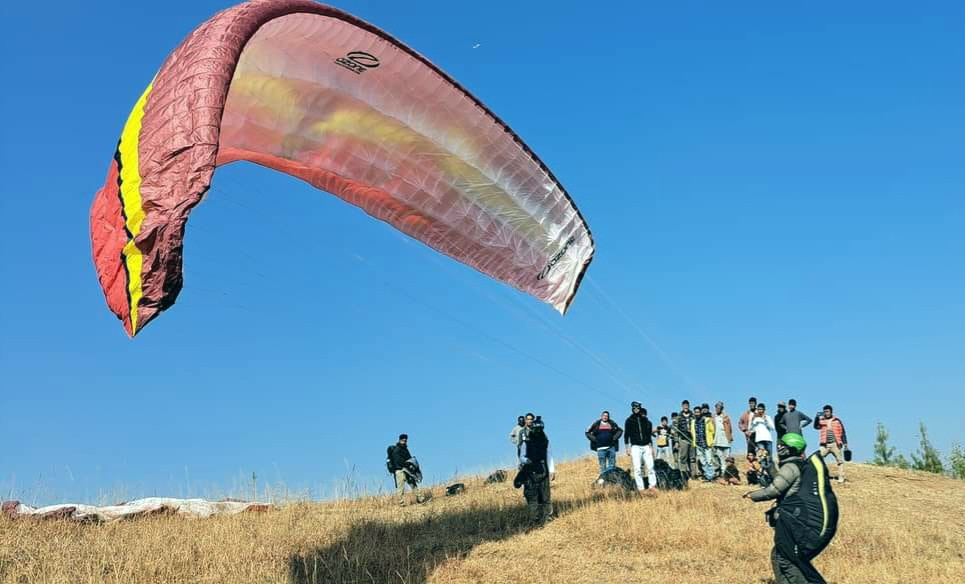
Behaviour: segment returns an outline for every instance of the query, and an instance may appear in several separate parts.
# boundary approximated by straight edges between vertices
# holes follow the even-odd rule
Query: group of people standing
[[[683,400],[679,411],[662,417],[656,426],[649,420],[646,408],[638,401],[631,402],[631,413],[621,428],[606,410],[584,432],[592,449],[597,455],[601,475],[615,467],[621,438],[629,454],[631,471],[638,491],[654,489],[656,485],[655,461],[663,459],[671,468],[679,469],[686,480],[699,479],[730,484],[740,484],[740,474],[732,454],[736,442],[734,425],[722,401],[717,401],[712,410],[708,402],[692,407],[689,400]],[[746,475],[749,484],[759,484],[772,465],[775,441],[789,433],[803,435],[809,424],[818,431],[822,457],[832,454],[835,458],[838,481],[844,481],[843,467],[848,447],[843,423],[834,415],[832,405],[827,405],[813,419],[799,410],[795,399],[778,402],[776,415],[772,418],[767,412],[766,404],[751,396],[747,408],[738,419],[736,431],[744,435],[747,461]]]
[[[771,561],[777,584],[823,584],[825,580],[811,562],[830,542],[836,531],[838,512],[824,458],[830,454],[835,456],[838,482],[844,482],[843,464],[850,459],[844,424],[827,404],[813,419],[797,409],[796,399],[778,403],[774,419],[767,412],[766,405],[752,396],[738,420],[737,430],[745,435],[748,465],[746,472],[747,482],[761,487],[743,495],[753,501],[776,501],[766,515],[776,534]],[[679,472],[684,481],[698,479],[734,485],[742,484],[731,450],[735,442],[734,427],[723,402],[717,402],[712,410],[707,402],[691,408],[689,400],[682,400],[680,411],[664,417],[654,426],[641,402],[631,402],[631,413],[622,427],[605,410],[584,432],[597,456],[601,477],[616,468],[621,438],[629,454],[634,484],[639,492],[656,490],[658,483],[656,469],[659,462]],[[509,436],[516,449],[518,472],[512,484],[522,490],[533,520],[544,522],[552,518],[551,482],[555,480],[555,466],[542,417],[529,413],[519,417]],[[408,437],[403,433],[387,453],[388,470],[395,478],[400,504],[404,504],[404,490],[406,483],[415,490],[422,473],[407,447]],[[807,457],[804,433],[809,424],[818,431],[819,451]],[[777,463],[770,462],[776,449]]]

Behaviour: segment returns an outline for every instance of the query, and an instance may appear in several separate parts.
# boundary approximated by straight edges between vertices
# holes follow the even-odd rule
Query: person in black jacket
[[[409,484],[411,489],[415,493],[417,490],[417,482],[411,478],[414,463],[414,459],[411,455],[407,446],[408,440],[407,433],[400,434],[398,442],[394,445],[389,447],[387,453],[388,457],[387,461],[388,469],[395,479],[397,497],[400,505],[405,505],[404,491],[406,484]],[[416,501],[421,503],[421,496],[416,493]],[[414,470],[418,470],[417,465]]]
[[[697,475],[695,468],[695,458],[696,452],[694,438],[691,431],[690,423],[693,418],[693,414],[690,410],[690,405],[688,400],[683,400],[680,413],[677,419],[677,423],[673,427],[673,431],[674,435],[677,440],[678,454],[678,467],[686,480]]]
[[[652,442],[653,426],[647,415],[646,409],[639,402],[633,401],[631,405],[632,414],[625,421],[623,437],[630,456],[633,476],[638,491],[643,492],[646,488],[644,483],[643,474],[641,466],[645,464],[649,489],[656,493],[656,477],[654,467],[654,448]]]
[[[774,418],[774,423],[778,441],[779,441],[787,431],[784,421],[785,416],[788,412],[784,401],[779,401],[777,404],[777,412]]]
[[[597,453],[601,475],[610,469],[616,467],[616,455],[619,445],[619,440],[623,432],[615,421],[611,419],[608,411],[603,411],[600,418],[590,425],[585,434],[590,443],[590,448]],[[603,482],[602,477],[599,482]]]
[[[550,482],[555,479],[555,468],[544,423],[538,415],[531,423],[528,431],[524,434],[521,446],[519,472],[514,480],[515,488],[523,487],[523,493],[533,520],[543,522],[548,521],[553,516],[553,508],[551,500],[551,489]]]

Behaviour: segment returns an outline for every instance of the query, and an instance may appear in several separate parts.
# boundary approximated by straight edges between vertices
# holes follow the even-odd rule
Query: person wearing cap
[[[715,405],[715,412],[712,419],[714,424],[713,452],[714,456],[715,464],[720,470],[720,476],[723,476],[726,466],[726,462],[731,453],[731,446],[733,441],[732,424],[730,417],[725,411],[723,401],[718,401]]]
[[[819,431],[819,437],[820,451],[822,458],[826,458],[831,453],[835,458],[837,470],[837,478],[838,482],[844,482],[844,461],[843,451],[848,449],[847,438],[843,422],[833,414],[833,407],[829,404],[824,406],[823,411],[818,413],[814,422],[814,428]]]
[[[751,453],[756,452],[756,445],[750,427],[750,422],[756,413],[757,397],[750,397],[748,401],[748,410],[745,410],[739,419],[739,430],[746,436],[746,452]]]
[[[784,401],[779,401],[777,404],[777,411],[774,417],[774,422],[777,435],[777,440],[780,441],[780,440],[786,432],[783,422],[784,417],[787,413],[787,409]]]
[[[616,455],[619,445],[619,440],[623,432],[615,421],[611,419],[608,411],[603,411],[600,418],[593,422],[584,434],[590,442],[591,449],[597,453],[601,475],[616,466]],[[602,477],[600,481],[602,485]]]
[[[764,403],[760,401],[757,405],[755,414],[751,421],[749,426],[754,438],[756,448],[765,450],[769,457],[773,456],[773,452],[772,448],[773,442],[773,433],[775,429],[772,418],[766,414],[766,407]]]
[[[784,433],[794,433],[803,434],[803,429],[812,423],[813,419],[802,412],[803,411],[797,409],[797,403],[795,399],[790,399],[788,402],[788,408],[786,413],[779,423],[775,418],[775,423],[778,429],[779,435],[781,432],[781,427],[784,426]]]
[[[717,480],[719,484],[734,486],[741,484],[740,476],[740,472],[736,465],[735,460],[733,456],[726,456],[724,463],[723,472]]]
[[[642,492],[648,488],[652,492],[656,492],[656,478],[654,466],[654,449],[652,441],[653,426],[640,402],[634,401],[631,405],[632,414],[625,421],[623,437],[624,443],[628,448],[628,453],[631,459],[632,473],[638,491]],[[644,485],[643,470],[641,466],[645,466],[648,484]]]
[[[523,487],[524,498],[534,521],[545,522],[549,520],[553,514],[550,483],[555,479],[555,467],[544,423],[540,416],[529,422],[528,431],[524,433],[520,451],[519,472],[514,480],[515,488]]]
[[[400,506],[405,504],[404,492],[406,484],[409,484],[413,493],[416,493],[416,498],[417,502],[421,502],[421,498],[417,491],[417,486],[409,480],[405,469],[412,457],[408,448],[408,437],[406,433],[400,434],[397,443],[389,449],[389,469],[392,471],[396,486],[396,492]]]

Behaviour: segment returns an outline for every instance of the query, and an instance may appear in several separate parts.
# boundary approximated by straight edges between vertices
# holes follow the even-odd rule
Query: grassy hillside
[[[514,583],[682,582],[741,584],[770,582],[769,552],[772,534],[762,519],[768,504],[753,504],[739,497],[746,488],[696,484],[689,491],[648,498],[624,498],[593,489],[596,460],[583,459],[561,465],[553,491],[558,518],[545,526],[533,528],[523,507],[521,493],[507,483],[485,486],[478,480],[469,480],[466,494],[445,498],[438,489],[432,502],[400,509],[390,496],[324,504],[290,504],[274,512],[199,520],[160,517],[96,526],[0,518],[0,582],[241,583]],[[965,583],[965,482],[914,472],[851,464],[848,483],[836,487],[842,512],[838,535],[816,564],[833,584]]]

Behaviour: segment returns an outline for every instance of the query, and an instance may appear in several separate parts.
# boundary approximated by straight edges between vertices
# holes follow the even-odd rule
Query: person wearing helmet
[[[536,416],[534,420],[528,425],[528,429],[523,438],[520,450],[520,469],[514,481],[514,488],[523,487],[524,498],[527,503],[532,519],[541,522],[546,522],[552,517],[553,511],[551,496],[550,482],[555,480],[555,465],[551,454],[548,437],[545,432],[545,426],[540,416]]]
[[[642,493],[645,489],[642,466],[647,474],[648,488],[651,493],[656,493],[656,476],[654,468],[655,453],[652,438],[653,426],[640,402],[635,401],[631,403],[632,414],[625,421],[623,437],[631,459],[632,473],[638,491]]]
[[[813,455],[806,460],[803,455],[806,448],[805,438],[797,433],[786,433],[778,443],[779,469],[771,484],[764,488],[745,493],[744,497],[756,502],[776,500],[778,504],[766,513],[770,525],[775,528],[775,542],[770,556],[776,584],[825,584],[825,580],[811,562],[832,539],[837,526],[837,502],[831,489],[826,467],[820,455]]]

